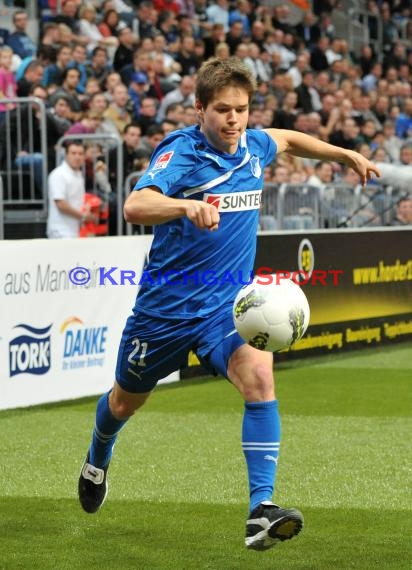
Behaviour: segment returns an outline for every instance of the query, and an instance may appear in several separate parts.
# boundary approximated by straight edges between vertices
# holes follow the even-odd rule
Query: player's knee
[[[243,395],[246,401],[266,401],[274,398],[274,389],[273,372],[271,368],[264,364],[257,364],[253,371],[253,374],[251,380],[243,385]]]
[[[122,420],[126,419],[134,415],[135,412],[141,407],[142,407],[147,399],[148,395],[142,395],[141,396],[135,395],[135,397],[126,399],[122,398],[116,397],[111,398],[110,402],[110,406],[111,412],[116,419]]]
[[[136,411],[138,408],[133,407],[128,404],[124,403],[113,403],[111,406],[111,411],[114,417],[119,420],[123,420],[128,418],[132,416]]]

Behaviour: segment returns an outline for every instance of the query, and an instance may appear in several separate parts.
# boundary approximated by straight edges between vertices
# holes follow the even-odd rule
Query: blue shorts
[[[186,366],[189,352],[195,352],[204,366],[213,373],[219,373],[226,377],[229,358],[236,349],[245,343],[234,328],[231,304],[226,308],[222,308],[206,318],[196,318],[188,320],[180,320],[155,317],[136,311],[127,320],[120,344],[116,369],[116,380],[124,390],[134,393],[150,392],[160,379],[181,368]]]

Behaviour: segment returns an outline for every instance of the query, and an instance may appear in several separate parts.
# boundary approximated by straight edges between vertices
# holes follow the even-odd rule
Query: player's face
[[[238,145],[239,138],[245,130],[248,122],[249,112],[249,97],[247,91],[241,88],[230,86],[217,92],[214,98],[204,110],[198,101],[197,106],[199,112],[201,129],[209,143],[218,150],[232,154],[236,152]]]

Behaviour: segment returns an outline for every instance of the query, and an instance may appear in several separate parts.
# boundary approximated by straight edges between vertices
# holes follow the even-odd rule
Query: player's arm
[[[166,196],[155,186],[151,186],[130,193],[124,205],[124,217],[127,222],[136,224],[153,225],[161,224],[182,217],[187,217],[194,225],[200,229],[206,229],[213,230],[217,229],[220,219],[218,211],[216,207],[203,201],[195,200],[173,198]]]
[[[379,169],[373,163],[357,152],[335,146],[300,132],[296,131],[276,129],[266,129],[267,134],[276,142],[279,153],[286,152],[292,155],[307,158],[313,158],[323,160],[335,161],[349,166],[359,174],[362,184],[366,183],[371,179],[373,174],[380,176]]]

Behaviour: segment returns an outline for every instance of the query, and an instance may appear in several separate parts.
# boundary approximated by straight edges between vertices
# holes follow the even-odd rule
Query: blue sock
[[[94,427],[92,441],[89,453],[89,462],[96,467],[103,468],[108,464],[112,456],[113,447],[117,438],[117,436],[128,419],[120,420],[116,419],[112,414],[108,402],[110,391],[100,398],[97,404],[96,415],[96,422]]]
[[[272,499],[274,489],[279,451],[281,430],[278,409],[278,402],[276,400],[268,402],[245,403],[245,409],[243,421],[242,440],[242,445],[247,465],[250,495],[250,512],[263,501]]]

